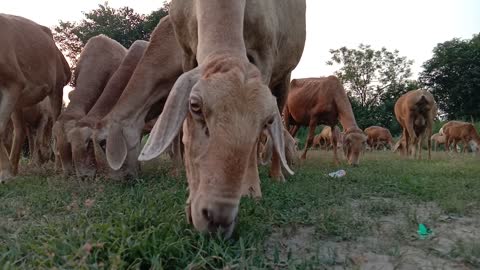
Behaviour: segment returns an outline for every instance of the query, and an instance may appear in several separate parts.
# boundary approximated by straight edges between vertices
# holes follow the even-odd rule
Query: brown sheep
[[[50,112],[50,99],[47,97],[36,105],[24,108],[23,112],[26,125],[26,132],[29,145],[29,150],[32,164],[39,166],[50,160],[52,158],[53,150],[51,146],[52,138],[52,131],[53,121]]]
[[[442,144],[445,145],[446,143],[446,138],[444,134],[436,133],[432,135],[430,139],[433,143],[433,147],[434,151],[437,151],[437,146],[442,145]]]
[[[28,141],[28,146],[30,162],[38,167],[52,158],[51,138],[52,120],[50,101],[47,96],[44,100],[32,106],[24,107],[22,111],[24,119],[24,125],[26,137]],[[13,122],[9,121],[8,127],[6,130],[4,140],[4,144],[7,151],[11,151],[13,140]],[[22,147],[25,142],[25,136],[24,139],[21,143]]]
[[[380,146],[386,144],[393,150],[393,138],[389,130],[386,128],[378,126],[370,126],[364,130],[364,132],[367,136],[367,142],[371,150],[378,149]]]
[[[333,139],[332,130],[330,126],[325,126],[319,134],[314,137],[312,146],[315,148],[319,147],[322,148],[326,149],[328,151],[331,147],[333,150]],[[334,133],[337,137],[336,140],[336,146],[338,150],[340,143],[341,145],[341,140],[343,140],[340,130],[336,125],[334,129]]]
[[[75,127],[66,135],[72,147],[72,154],[75,170],[78,177],[94,177],[98,171],[104,173],[109,171],[109,164],[101,164],[96,162],[95,157],[93,143],[91,139],[92,134],[97,122],[101,120],[112,108],[115,104],[125,88],[142,56],[148,45],[148,41],[136,40],[130,47],[126,55],[117,69],[108,81],[104,89],[95,104],[84,117],[77,122]]]
[[[418,157],[420,159],[422,150],[421,148],[423,140],[426,139],[428,143],[428,158],[431,159],[431,141],[428,139],[431,137],[434,118],[437,113],[437,106],[432,94],[425,90],[418,89],[410,91],[400,97],[395,104],[394,110],[397,120],[403,129],[402,137],[399,141],[398,145],[404,144],[402,148],[402,153],[407,153],[414,157],[417,157],[417,152],[416,148],[418,147]]]
[[[241,195],[261,196],[259,181],[256,149],[261,132],[265,129],[270,132],[275,150],[272,158],[271,177],[283,180],[280,163],[290,172],[285,158],[283,129],[279,110],[283,107],[288,91],[291,72],[299,62],[305,42],[305,1],[301,0],[221,0],[203,1],[173,0],[169,11],[175,30],[175,34],[184,52],[184,73],[176,82],[165,104],[165,108],[155,126],[139,158],[144,161],[156,157],[165,150],[183,127],[183,140],[185,147],[185,164],[189,186],[189,196],[186,209],[188,220],[201,232],[220,232],[228,238],[232,233],[237,216]]]
[[[62,103],[63,89],[70,79],[71,74],[69,66],[64,57],[55,44],[51,31],[47,28],[22,17],[4,14],[0,14],[0,39],[3,43],[0,47],[0,93],[1,97],[0,108],[0,152],[0,182],[4,182],[17,174],[22,145],[25,139],[25,126],[22,108],[34,105],[48,96],[50,103],[50,111],[51,117],[55,121],[60,113]],[[14,131],[13,143],[9,157],[3,144],[4,133],[11,117]]]
[[[55,123],[53,128],[53,132],[55,140],[55,154],[60,160],[64,174],[67,175],[73,173],[72,148],[67,136],[69,132],[74,128],[78,120],[85,116],[93,106],[104,89],[108,81],[117,69],[126,54],[127,50],[118,42],[104,35],[99,35],[89,39],[80,55],[78,63],[74,73],[74,79],[76,83],[75,88],[69,95],[70,102],[66,108]]]
[[[450,146],[453,142],[454,147],[454,151],[457,152],[457,143],[461,141],[463,145],[462,152],[466,152],[465,151],[470,143],[473,151],[477,151],[480,144],[480,137],[478,133],[473,124],[467,122],[455,121],[450,121],[443,125],[442,129],[445,136],[446,144],[445,148],[447,152],[450,148]]]
[[[298,161],[298,140],[292,137],[288,131],[284,128],[285,144],[285,154],[286,160],[288,165],[291,166],[295,165]],[[267,164],[271,161],[273,153],[273,143],[271,138],[268,134],[264,132],[264,137],[259,141],[260,145],[258,147],[259,159],[259,163],[263,165]]]
[[[316,125],[323,124],[333,127],[340,122],[345,130],[343,145],[345,156],[350,165],[358,166],[360,153],[365,149],[366,137],[362,131],[358,127],[352,109],[351,105],[343,87],[337,77],[333,76],[328,77],[316,78],[296,79],[292,80],[290,93],[284,111],[285,123],[288,129],[290,124],[295,125],[290,132],[294,137],[300,125],[309,126],[309,132],[303,153],[301,158],[305,160],[308,149],[312,144]],[[338,164],[337,147],[336,147],[339,136],[333,136],[333,141],[334,161]]]
[[[140,165],[138,159],[141,148],[142,133],[146,123],[159,116],[163,109],[165,101],[178,77],[182,74],[182,61],[183,53],[175,37],[170,15],[162,18],[152,34],[147,48],[116,104],[101,121],[98,121],[92,135],[95,157],[97,164],[105,164],[112,168],[109,172],[109,178],[120,179],[138,176]],[[181,166],[180,156],[176,156],[175,162],[177,166]],[[180,137],[176,141],[175,150],[180,147]]]

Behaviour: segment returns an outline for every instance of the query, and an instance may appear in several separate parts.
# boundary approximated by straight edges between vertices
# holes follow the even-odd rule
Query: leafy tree
[[[418,88],[419,84],[415,81],[407,80],[411,75],[411,66],[414,62],[404,57],[400,57],[398,49],[392,52],[383,47],[381,50],[374,50],[368,45],[360,44],[358,48],[354,49],[350,49],[346,47],[342,47],[338,49],[330,50],[332,56],[330,61],[326,61],[328,65],[338,65],[339,67],[335,74],[343,83],[349,96],[358,125],[362,128],[374,125],[379,125],[389,128],[393,134],[397,134],[401,131],[394,115],[394,105],[399,96],[407,91]]]
[[[129,7],[124,7],[117,9],[110,7],[107,2],[100,4],[97,9],[84,13],[85,18],[79,22],[61,21],[54,29],[54,38],[62,51],[69,59],[72,64],[73,69],[75,66],[81,51],[90,38],[100,34],[104,34],[117,41],[127,48],[136,40],[148,40],[152,31],[154,30],[160,19],[168,14],[169,5],[166,1],[161,8],[148,15],[139,14]]]
[[[433,50],[433,57],[423,64],[424,70],[420,76],[420,81],[427,87],[431,89],[441,110],[447,113],[448,119],[462,119],[469,120],[472,118],[479,120],[480,116],[480,34],[472,36],[472,39],[462,40],[456,38],[437,45]]]
[[[360,44],[357,49],[351,49],[343,47],[329,51],[332,55],[331,60],[326,62],[329,65],[340,65],[340,68],[334,73],[341,80],[352,97],[356,98],[361,107],[366,107],[379,104],[381,96],[389,92],[396,93],[405,86],[406,81],[411,75],[411,71],[410,67],[413,63],[413,61],[399,55],[399,50],[391,52],[384,48],[377,50],[372,49],[370,45]]]

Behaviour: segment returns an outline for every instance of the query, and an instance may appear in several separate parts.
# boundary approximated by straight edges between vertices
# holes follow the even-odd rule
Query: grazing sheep
[[[417,156],[417,152],[416,148],[418,147],[418,157],[420,160],[421,158],[422,143],[425,138],[428,143],[428,158],[431,159],[431,141],[428,139],[431,137],[434,118],[437,113],[437,106],[432,94],[425,90],[418,89],[410,91],[400,97],[397,101],[394,108],[396,118],[403,129],[402,137],[396,145],[405,144],[402,148],[402,153],[410,154],[411,156],[416,157]],[[394,148],[398,150],[398,146]]]
[[[332,130],[330,126],[325,126],[319,134],[314,137],[312,147],[317,148],[324,148],[328,151],[331,148],[335,147],[333,144],[333,135],[337,136],[336,140],[336,146],[338,150],[340,144],[343,139],[342,135],[338,126],[335,126],[334,130],[334,134],[332,134]]]
[[[284,128],[285,146],[285,154],[286,160],[288,165],[291,166],[295,165],[298,161],[298,140],[292,137],[288,131]],[[263,132],[264,137],[259,140],[260,145],[258,147],[258,153],[259,163],[263,165],[267,164],[271,161],[273,153],[273,143],[271,138],[268,133]]]
[[[393,138],[389,130],[386,128],[378,126],[371,126],[367,128],[364,131],[367,136],[367,142],[371,150],[378,150],[380,146],[385,144],[389,145],[390,149],[393,149]]]
[[[440,132],[432,135],[430,139],[433,143],[433,147],[434,151],[437,151],[437,146],[442,145],[442,144],[445,145],[446,143],[446,139],[445,135],[441,134],[440,135]]]
[[[108,164],[96,162],[93,143],[91,139],[92,134],[97,122],[101,120],[112,108],[115,104],[125,88],[144,52],[148,45],[148,41],[137,40],[131,46],[117,69],[108,81],[100,96],[93,106],[84,117],[80,119],[67,135],[68,140],[72,148],[72,156],[76,173],[78,177],[94,177],[98,171],[104,173],[109,171]]]
[[[183,53],[175,37],[170,15],[161,19],[151,36],[149,44],[121,95],[115,105],[102,120],[98,121],[92,135],[96,163],[108,168],[108,178],[120,179],[138,176],[140,165],[138,159],[141,148],[141,138],[146,122],[158,117],[162,111],[165,101],[178,77],[182,74],[182,61]],[[181,155],[175,155],[175,162],[177,167],[181,166]],[[176,139],[174,148],[178,150],[180,146],[180,138]]]
[[[53,132],[55,140],[55,154],[60,160],[64,174],[68,175],[74,172],[73,164],[71,144],[68,140],[67,134],[75,127],[78,120],[85,116],[93,106],[101,94],[110,78],[116,70],[125,56],[127,51],[121,44],[103,34],[90,38],[80,55],[78,63],[74,73],[75,89],[69,93],[70,102],[66,108],[55,123],[53,128]]]
[[[209,1],[173,0],[170,7],[170,14],[175,30],[175,34],[184,52],[184,73],[176,82],[166,102],[163,110],[140,156],[139,160],[149,160],[161,154],[171,143],[183,127],[183,140],[185,147],[185,164],[189,186],[189,196],[186,210],[188,219],[200,232],[219,232],[229,238],[235,226],[241,195],[261,196],[257,160],[257,148],[260,135],[263,130],[269,130],[275,150],[272,158],[271,177],[283,180],[280,163],[290,172],[285,158],[282,122],[279,110],[283,107],[288,91],[291,72],[299,62],[305,44],[305,1],[300,0],[213,0]]]
[[[285,124],[288,129],[291,123],[294,127],[290,131],[294,137],[300,125],[309,126],[309,131],[303,154],[300,158],[305,159],[307,151],[312,144],[314,136],[314,132],[317,125],[322,124],[328,125],[332,128],[340,122],[344,129],[343,147],[345,156],[349,164],[355,166],[359,165],[359,157],[365,148],[366,138],[362,130],[358,128],[352,109],[350,102],[342,85],[338,78],[333,76],[318,78],[294,79],[291,83],[291,88],[284,111]],[[334,162],[338,164],[337,146],[338,135],[332,137],[334,156]]]
[[[447,152],[450,148],[450,146],[453,142],[454,147],[454,151],[457,152],[457,146],[458,142],[462,142],[463,146],[462,151],[464,153],[468,146],[470,145],[473,152],[476,152],[480,143],[480,137],[473,124],[467,122],[457,121],[450,121],[443,125],[442,129],[445,137],[446,144],[445,148]]]
[[[70,68],[64,57],[55,44],[51,31],[47,28],[22,17],[4,14],[0,14],[0,39],[3,43],[0,47],[0,93],[1,97],[0,108],[0,152],[0,182],[6,181],[17,174],[21,150],[26,135],[26,131],[23,113],[23,108],[35,105],[47,96],[49,97],[51,118],[55,121],[60,113],[62,104],[63,88],[68,82],[71,76]],[[10,156],[6,151],[3,140],[8,122],[12,119],[14,133]]]

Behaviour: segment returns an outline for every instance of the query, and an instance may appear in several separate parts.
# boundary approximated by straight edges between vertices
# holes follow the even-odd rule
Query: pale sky
[[[292,78],[313,77],[325,76],[333,73],[334,68],[325,64],[330,58],[329,50],[345,46],[352,48],[357,47],[360,43],[369,44],[375,49],[379,49],[383,46],[390,50],[398,49],[401,55],[414,60],[413,71],[415,79],[421,70],[421,65],[432,56],[432,50],[435,45],[455,37],[462,38],[471,38],[473,34],[480,32],[480,0],[324,0],[307,0],[307,38],[304,52],[301,61],[293,73]],[[54,26],[60,20],[79,20],[83,18],[82,11],[88,11],[97,7],[104,0],[9,0],[1,0],[0,5],[0,12],[22,16],[49,27]],[[116,8],[126,6],[133,8],[137,12],[147,14],[162,6],[163,0],[110,0],[109,5]]]

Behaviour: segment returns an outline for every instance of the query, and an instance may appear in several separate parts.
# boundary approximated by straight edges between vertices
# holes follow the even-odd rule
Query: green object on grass
[[[428,237],[432,232],[426,225],[421,223],[422,224],[419,224],[418,230],[417,232],[420,237],[420,239],[424,239]]]

